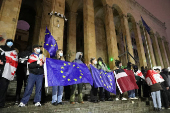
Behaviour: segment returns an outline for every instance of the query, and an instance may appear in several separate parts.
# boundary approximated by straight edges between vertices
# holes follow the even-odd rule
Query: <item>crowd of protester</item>
[[[34,101],[35,106],[41,106],[41,103],[45,102],[45,98],[44,77],[44,73],[43,64],[46,58],[42,54],[42,52],[39,45],[34,45],[33,48],[29,47],[24,51],[18,54],[18,66],[16,72],[17,79],[16,96],[15,104],[16,104],[20,107],[26,106],[32,93],[34,85],[36,86]],[[158,75],[160,74],[164,80],[163,82],[154,84],[152,85],[148,85],[144,78],[138,76],[137,73],[140,67],[134,65],[129,61],[126,68],[124,68],[124,71],[135,80],[138,87],[138,89],[128,90],[128,99],[123,95],[125,94],[120,92],[118,87],[116,84],[116,96],[115,100],[117,101],[121,100],[134,99],[143,98],[141,97],[147,98],[152,97],[155,112],[156,111],[161,111],[162,108],[169,109],[170,101],[170,71],[166,68],[162,69],[158,68],[154,69]],[[76,87],[78,90],[78,103],[84,104],[82,91],[83,87],[83,83],[76,84],[69,86],[52,86],[52,105],[56,106],[57,105],[63,105],[62,99],[63,95],[63,89],[65,93],[65,99],[70,101],[70,104],[75,104],[75,97]],[[5,52],[9,52],[14,50],[13,44],[13,40],[7,40],[5,45],[0,47],[0,84],[0,108],[5,108],[5,100],[8,87],[10,80],[3,77],[3,73],[7,60],[5,56]],[[90,96],[91,102],[97,103],[101,101],[113,101],[113,99],[108,91],[101,87],[97,88],[93,86],[91,86]],[[115,61],[115,68],[112,70],[109,69],[101,57],[97,59],[92,57],[89,62],[93,66],[99,70],[103,70],[106,72],[113,72],[118,73],[119,69],[123,67],[121,61]],[[77,63],[82,64],[83,52],[78,52],[74,61],[73,62]],[[56,53],[56,57],[52,58],[55,59],[65,61],[63,56],[63,52],[60,48]],[[141,72],[145,78],[148,70],[147,67],[141,67]],[[40,58],[38,57],[42,56],[45,58],[41,61],[37,60],[29,60],[30,57]],[[21,100],[21,90],[24,85],[24,94]],[[91,69],[89,65],[87,65],[92,75]]]

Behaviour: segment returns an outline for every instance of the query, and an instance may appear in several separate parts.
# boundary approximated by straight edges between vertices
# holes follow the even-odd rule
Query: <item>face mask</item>
[[[79,55],[79,59],[82,59],[82,55]]]
[[[102,65],[102,62],[99,62],[99,65]]]
[[[97,64],[97,61],[95,61],[94,64]]]
[[[36,52],[39,53],[40,53],[40,49],[36,49]]]
[[[59,53],[59,54],[62,58],[63,54],[63,53]]]
[[[11,46],[9,47],[13,46],[13,42],[7,42],[7,46]]]

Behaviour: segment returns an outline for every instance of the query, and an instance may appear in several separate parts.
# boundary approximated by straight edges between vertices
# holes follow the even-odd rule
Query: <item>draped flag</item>
[[[162,76],[155,71],[153,70],[148,70],[145,78],[147,79],[145,79],[148,85],[150,86],[154,84],[164,82],[164,80]]]
[[[137,76],[141,77],[142,79],[146,79],[145,78],[140,70],[139,70],[135,73],[134,71],[134,75]]]
[[[93,80],[90,72],[88,68],[85,64],[72,63],[64,61],[48,58],[46,58],[46,61],[44,65],[45,79],[45,85],[46,87],[51,86],[65,86],[74,84],[85,83],[91,83],[89,84],[93,85]]]
[[[94,81],[94,86],[97,87],[103,87],[108,91],[112,93],[116,94],[116,89],[114,76],[113,72],[108,72],[110,73],[104,72],[106,71],[96,69],[94,66],[90,65],[90,69],[91,68]]]
[[[58,51],[58,46],[56,41],[52,35],[51,35],[50,31],[46,28],[45,36],[45,40],[44,47],[49,53],[51,58],[55,56],[57,49]]]
[[[138,86],[137,86],[135,81],[132,79],[134,78],[132,78],[126,74],[124,70],[120,68],[118,69],[116,69],[115,72],[116,82],[119,89],[121,93],[123,93],[130,90],[137,89],[138,89]]]
[[[4,70],[2,74],[2,77],[8,79],[9,80],[13,80],[14,78],[15,73],[18,65],[18,58],[16,50],[11,51],[6,52],[4,51],[5,52],[6,62],[4,68]]]
[[[151,28],[150,30],[150,28],[143,19],[142,17],[141,17],[143,25],[148,33],[149,35],[150,33]]]

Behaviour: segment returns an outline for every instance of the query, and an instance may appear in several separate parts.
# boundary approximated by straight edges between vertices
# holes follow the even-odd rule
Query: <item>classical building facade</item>
[[[72,61],[75,57],[76,52],[81,51],[84,53],[84,62],[88,63],[90,58],[95,57],[102,57],[108,66],[112,69],[115,65],[115,60],[120,59],[123,63],[124,66],[129,61],[139,66],[147,66],[150,68],[157,66],[168,67],[170,62],[170,54],[168,42],[168,38],[166,34],[166,28],[164,23],[159,20],[143,7],[134,0],[1,0],[0,5],[0,35],[5,34],[4,37],[9,38],[16,40],[15,38],[19,39],[20,35],[17,33],[22,30],[17,29],[17,22],[20,20],[27,22],[30,26],[29,30],[25,32],[29,33],[27,42],[27,46],[32,45],[38,43],[42,45],[44,44],[45,31],[46,27],[49,29],[56,40],[59,48],[63,49],[67,61]],[[51,16],[47,14],[53,11],[65,15],[68,20],[66,23],[63,18],[58,17],[54,15]],[[147,32],[144,27],[141,20],[141,15],[145,21],[151,29],[150,33]],[[126,52],[128,50],[131,55],[127,56],[127,54],[121,55]],[[2,46],[5,42],[0,42]],[[15,43],[16,45],[20,43]],[[134,56],[135,60],[132,58]],[[22,47],[24,46],[17,46]],[[22,50],[21,48],[18,49]],[[122,55],[119,57],[117,56]]]

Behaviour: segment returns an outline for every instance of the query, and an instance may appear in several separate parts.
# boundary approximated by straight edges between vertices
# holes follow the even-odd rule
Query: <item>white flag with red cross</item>
[[[146,79],[145,78],[140,70],[139,70],[135,73],[134,71],[134,75],[137,76],[141,77],[142,79]]]
[[[5,52],[6,62],[5,64],[3,74],[2,72],[2,77],[7,79],[11,81],[12,79],[13,81],[14,77],[18,64],[18,56],[16,50],[12,50],[14,51],[7,51],[9,52],[3,51]]]

